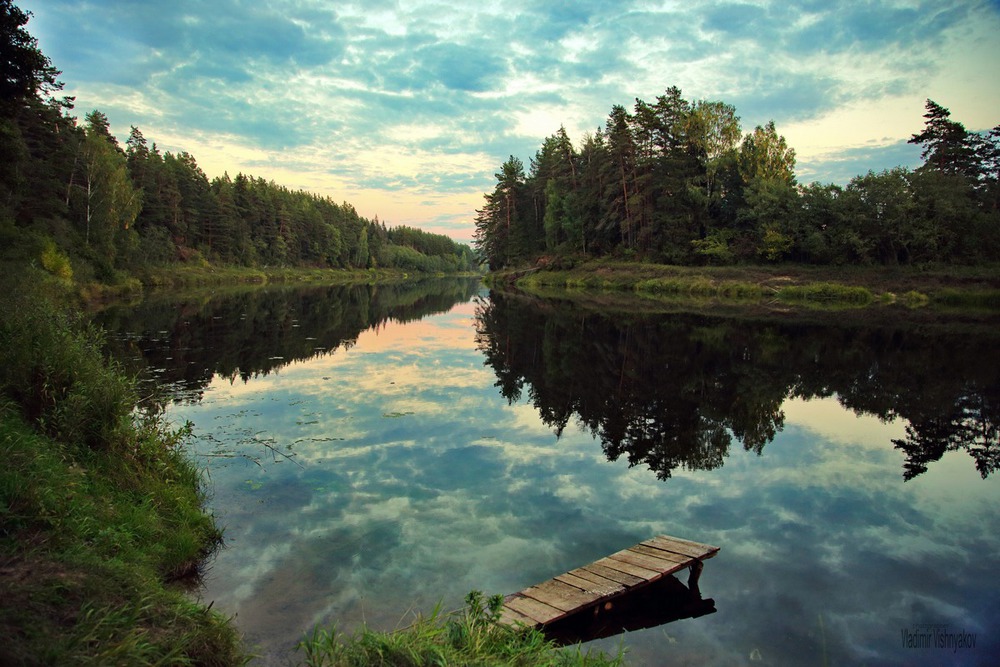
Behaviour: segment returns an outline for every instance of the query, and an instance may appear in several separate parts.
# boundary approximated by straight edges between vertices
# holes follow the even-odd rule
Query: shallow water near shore
[[[701,593],[715,600],[717,612],[594,642],[612,651],[624,640],[631,664],[988,664],[1000,650],[1000,584],[996,583],[1000,489],[996,474],[1000,371],[995,337],[929,328],[836,326],[678,314],[611,316],[563,304],[491,294],[471,282],[421,286],[259,290],[213,299],[166,301],[102,314],[122,357],[158,381],[169,421],[194,423],[190,451],[207,471],[211,510],[225,529],[226,547],[210,563],[201,597],[235,619],[264,664],[284,664],[298,639],[316,623],[391,629],[408,625],[414,612],[459,608],[468,590],[510,593],[662,533],[722,547],[701,574]]]

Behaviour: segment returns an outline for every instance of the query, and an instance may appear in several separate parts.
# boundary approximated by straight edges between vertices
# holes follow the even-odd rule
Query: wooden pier
[[[720,548],[669,536],[658,536],[547,581],[506,596],[500,621],[513,625],[519,623],[541,629],[555,622],[591,609],[595,612],[613,607],[614,599],[636,591],[686,568],[690,568],[688,587],[697,593],[698,580],[704,561],[715,556]]]

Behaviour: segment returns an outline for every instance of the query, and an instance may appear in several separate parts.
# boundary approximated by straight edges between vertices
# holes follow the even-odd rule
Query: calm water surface
[[[191,450],[210,478],[211,509],[225,528],[227,547],[211,562],[202,596],[236,620],[265,663],[284,664],[298,638],[316,623],[334,623],[348,633],[362,624],[388,630],[409,623],[413,612],[459,608],[467,591],[513,592],[663,532],[720,546],[720,555],[706,563],[700,592],[714,600],[718,612],[624,635],[632,664],[790,665],[807,664],[994,664],[1000,653],[1000,529],[997,426],[1000,421],[1000,339],[993,326],[852,324],[848,314],[824,323],[800,317],[734,319],[697,314],[644,315],[489,294],[473,283],[436,282],[403,287],[280,289],[154,302],[106,311],[99,319],[116,334],[119,355],[151,374],[168,393],[167,418],[195,424]],[[975,647],[934,645],[963,637]],[[594,642],[614,651],[621,637]]]

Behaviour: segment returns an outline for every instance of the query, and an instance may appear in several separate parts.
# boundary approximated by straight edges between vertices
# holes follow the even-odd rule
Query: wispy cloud
[[[886,3],[662,2],[651,1],[515,2],[490,7],[445,0],[330,4],[319,0],[282,0],[264,4],[235,1],[20,0],[35,16],[28,27],[60,70],[81,114],[94,107],[104,110],[121,136],[134,124],[166,150],[189,150],[210,175],[243,170],[355,203],[364,215],[441,230],[468,239],[475,207],[498,165],[511,153],[527,162],[545,137],[564,124],[574,140],[602,125],[612,104],[650,98],[677,84],[689,99],[719,99],[735,105],[746,130],[774,118],[798,153],[801,180],[844,181],[857,173],[915,162],[898,146],[922,125],[923,99],[933,97],[974,130],[995,125],[1000,92],[982,73],[1000,70],[1000,8],[996,2],[972,1]],[[843,111],[857,121],[829,135],[830,121]]]

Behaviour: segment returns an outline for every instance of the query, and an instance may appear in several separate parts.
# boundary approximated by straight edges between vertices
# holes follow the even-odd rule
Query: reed
[[[864,287],[839,284],[835,283],[822,282],[803,285],[796,285],[784,287],[778,290],[777,295],[780,300],[795,302],[816,302],[824,304],[840,304],[860,306],[868,305],[874,300],[874,296],[870,290]]]
[[[931,295],[931,301],[937,305],[952,308],[966,308],[995,310],[1000,309],[1000,289],[957,290],[953,289],[943,289]]]
[[[307,667],[365,667],[375,665],[420,667],[434,665],[499,665],[550,666],[562,665],[601,666],[623,665],[624,648],[615,657],[593,650],[584,651],[580,648],[559,648],[536,630],[512,627],[499,622],[502,596],[496,595],[486,599],[477,591],[472,591],[466,598],[466,608],[460,612],[444,615],[439,604],[429,616],[418,615],[408,627],[392,632],[379,632],[363,628],[351,635],[316,627],[298,646]]]

